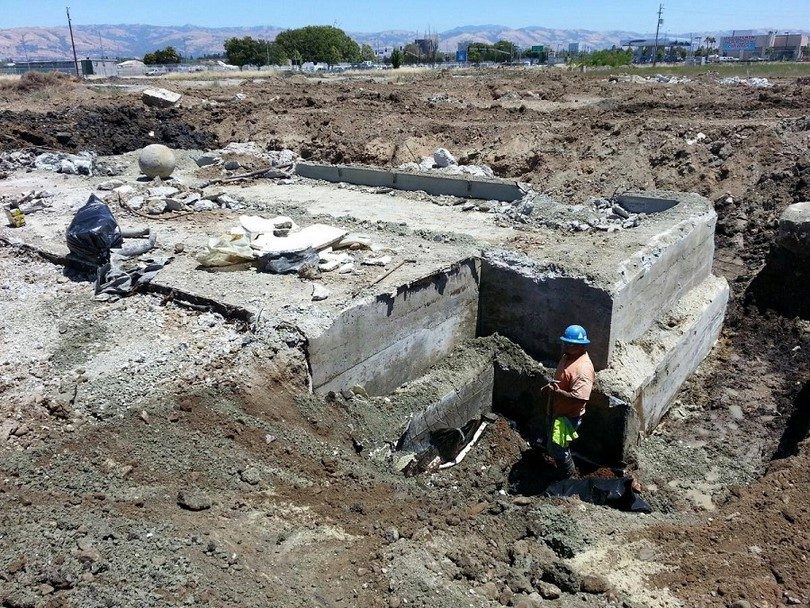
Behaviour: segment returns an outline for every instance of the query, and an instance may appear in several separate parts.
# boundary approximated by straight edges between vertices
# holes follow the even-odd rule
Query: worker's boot
[[[569,453],[562,468],[566,479],[578,479],[579,475],[572,457]]]

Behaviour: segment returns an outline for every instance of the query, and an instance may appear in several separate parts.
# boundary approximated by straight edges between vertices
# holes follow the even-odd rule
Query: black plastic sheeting
[[[612,479],[595,479],[591,478],[579,479],[566,479],[550,484],[543,494],[548,497],[556,496],[565,497],[577,496],[582,500],[593,504],[607,506],[621,510],[642,513],[652,513],[652,507],[632,489],[632,479],[627,477]]]
[[[259,261],[259,267],[261,271],[276,274],[282,274],[297,273],[304,267],[309,266],[317,268],[319,261],[319,256],[317,251],[312,248],[308,248],[302,251],[279,254],[268,254],[260,256]]]
[[[66,241],[71,254],[80,261],[91,265],[100,266],[110,261],[110,250],[121,246],[123,240],[121,231],[108,206],[95,195],[91,195],[86,204],[77,211],[66,232]]]

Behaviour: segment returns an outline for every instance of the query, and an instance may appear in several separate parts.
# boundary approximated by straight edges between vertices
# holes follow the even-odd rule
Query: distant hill
[[[223,52],[223,41],[231,37],[252,36],[256,38],[272,39],[285,28],[270,25],[252,27],[208,28],[188,25],[180,26],[156,26],[137,24],[115,25],[83,25],[73,26],[78,55],[82,58],[106,56],[123,58],[140,57],[148,52],[171,45],[178,49],[182,55],[198,57],[202,55]],[[542,45],[566,48],[570,42],[578,42],[583,46],[594,48],[608,48],[613,45],[619,45],[622,39],[650,36],[642,33],[626,31],[598,31],[571,29],[556,29],[533,26],[515,29],[499,25],[468,25],[438,33],[441,51],[455,51],[459,42],[470,41],[492,43],[505,38],[523,47]],[[24,60],[65,59],[71,57],[70,40],[67,27],[26,27],[0,30],[0,59]],[[403,45],[424,35],[418,32],[403,30],[389,30],[375,33],[350,32],[351,36],[360,43],[366,43],[375,48],[390,48]],[[721,35],[727,32],[698,32],[694,35]]]

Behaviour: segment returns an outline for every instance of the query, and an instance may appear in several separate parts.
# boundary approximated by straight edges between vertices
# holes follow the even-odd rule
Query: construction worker
[[[554,459],[561,474],[567,478],[576,477],[577,473],[569,446],[570,442],[577,437],[576,431],[580,424],[595,381],[595,370],[586,349],[589,342],[585,329],[578,325],[570,325],[560,338],[563,352],[552,382],[542,388],[551,395],[551,408],[548,431],[547,450]]]

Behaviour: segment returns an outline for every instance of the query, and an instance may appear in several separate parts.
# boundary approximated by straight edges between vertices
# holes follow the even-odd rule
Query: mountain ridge
[[[261,25],[245,27],[207,27],[188,24],[175,26],[154,26],[146,24],[106,24],[102,25],[74,25],[77,54],[81,57],[108,57],[121,58],[142,57],[145,53],[172,45],[183,55],[197,57],[207,54],[222,53],[224,40],[230,37],[252,36],[257,38],[272,39],[285,28],[272,25]],[[617,30],[598,31],[594,30],[529,26],[518,28],[494,24],[460,26],[438,33],[441,51],[454,51],[459,43],[466,41],[493,43],[501,39],[507,39],[523,47],[538,45],[565,48],[572,42],[596,49],[619,45],[622,39],[652,36],[637,32]],[[67,27],[19,27],[0,30],[0,58],[19,61],[29,60],[70,59],[72,55]],[[423,37],[422,33],[404,29],[391,29],[378,32],[348,32],[359,44],[369,44],[375,48],[393,48]],[[720,35],[728,32],[695,32],[694,36]],[[760,29],[753,31],[764,32],[768,30]]]

